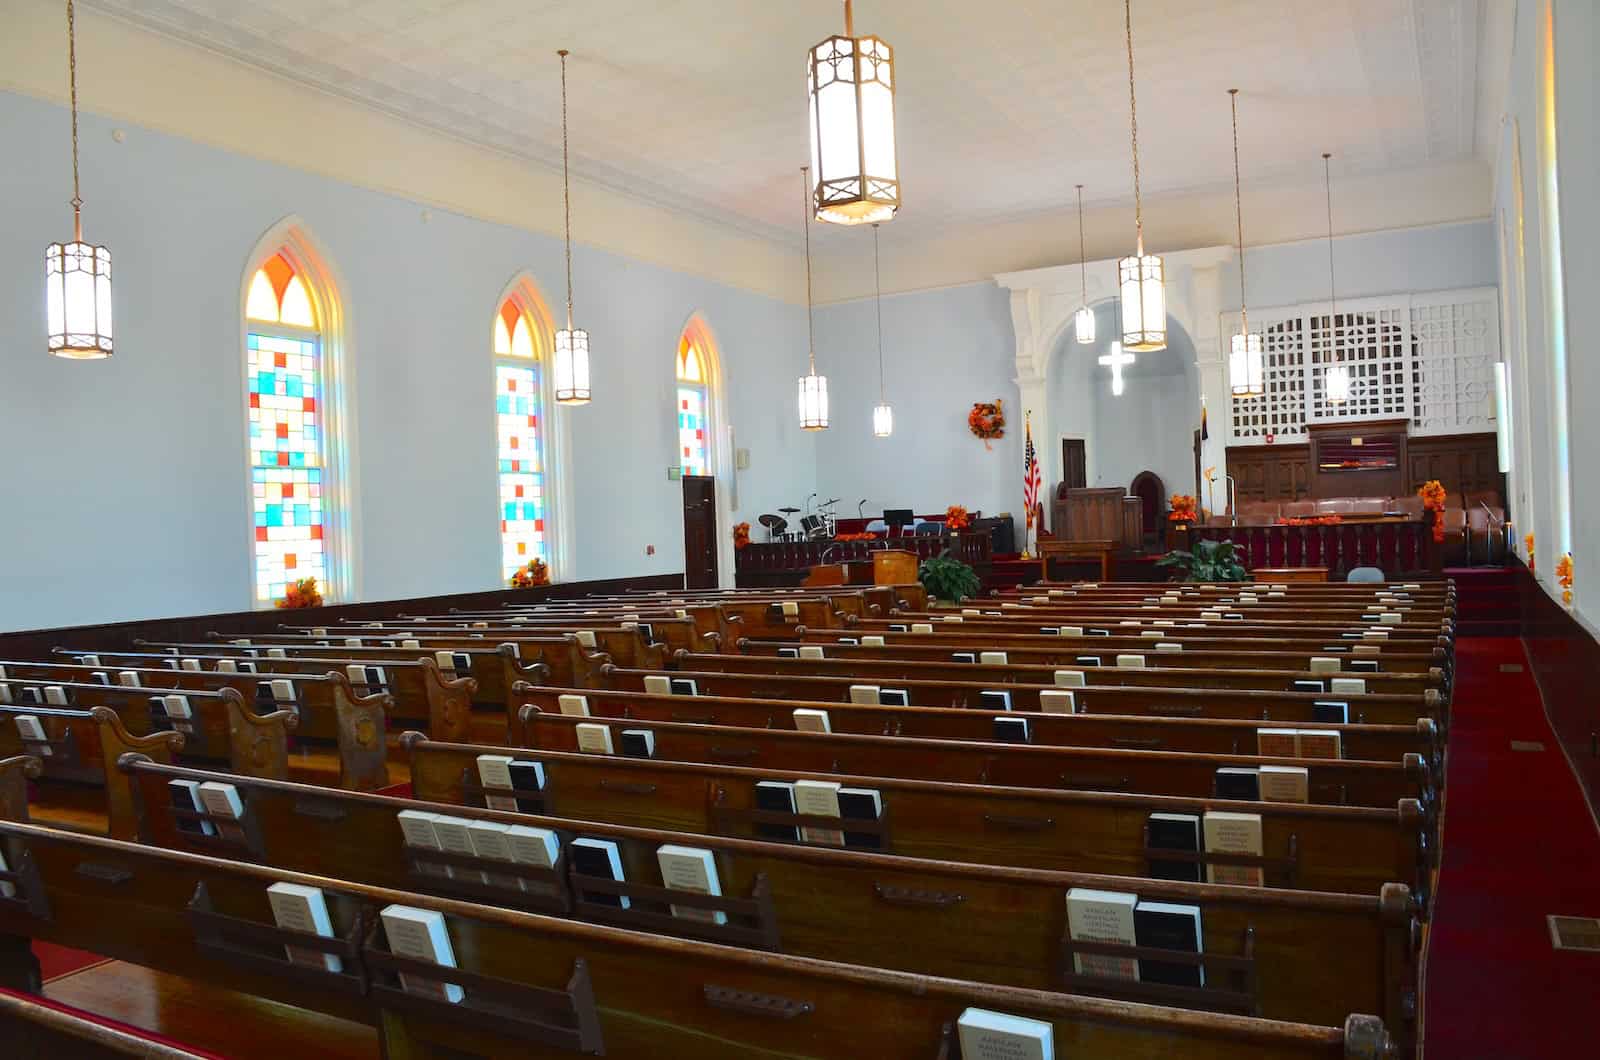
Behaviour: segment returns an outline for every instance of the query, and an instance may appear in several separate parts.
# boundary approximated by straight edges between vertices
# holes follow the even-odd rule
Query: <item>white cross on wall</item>
[[[1123,383],[1122,366],[1134,364],[1136,359],[1133,354],[1124,351],[1119,341],[1113,341],[1109,353],[1098,358],[1098,364],[1112,368],[1112,392],[1114,396],[1120,396],[1123,392]]]

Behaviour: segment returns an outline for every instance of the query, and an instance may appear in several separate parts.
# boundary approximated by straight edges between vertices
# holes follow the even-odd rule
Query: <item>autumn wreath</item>
[[[984,441],[986,448],[992,449],[988,442],[1004,437],[1006,422],[1001,398],[992,403],[974,403],[968,417],[968,426],[973,435]]]

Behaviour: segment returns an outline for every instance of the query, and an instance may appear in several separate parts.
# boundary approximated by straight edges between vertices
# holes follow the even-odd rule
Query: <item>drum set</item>
[[[837,520],[835,509],[840,499],[834,498],[816,504],[813,512],[808,498],[807,508],[783,507],[778,509],[778,514],[763,514],[758,517],[758,521],[768,532],[768,541],[773,543],[830,540],[835,537]],[[797,529],[790,530],[790,517],[801,515]]]

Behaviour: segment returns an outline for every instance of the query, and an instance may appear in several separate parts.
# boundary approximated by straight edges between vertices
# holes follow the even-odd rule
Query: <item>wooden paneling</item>
[[[1292,501],[1306,498],[1309,494],[1308,470],[1309,446],[1301,445],[1229,447],[1227,451],[1227,472],[1235,479],[1235,500],[1240,504],[1252,501]]]
[[[1499,470],[1496,435],[1488,434],[1411,439],[1408,448],[1407,470],[1410,488],[1414,490],[1430,479],[1438,479],[1448,493],[1452,507],[1458,505],[1463,494],[1490,491],[1498,492],[1503,506],[1505,493],[1504,476]]]
[[[1438,478],[1456,506],[1464,494],[1492,490],[1504,497],[1504,477],[1499,471],[1494,433],[1407,438],[1403,473],[1395,490],[1376,490],[1369,495],[1410,495],[1426,481]],[[1227,450],[1227,471],[1235,478],[1237,502],[1262,501],[1291,501],[1312,498],[1309,445],[1273,445],[1269,446],[1230,446]],[[1329,476],[1340,483],[1355,482],[1360,476]],[[1346,489],[1340,495],[1358,495]]]

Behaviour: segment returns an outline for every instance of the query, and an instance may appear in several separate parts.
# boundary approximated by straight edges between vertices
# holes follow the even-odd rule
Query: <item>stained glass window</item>
[[[270,259],[254,276],[247,300],[246,373],[249,413],[249,444],[253,501],[255,594],[257,605],[270,605],[284,596],[288,583],[314,576],[323,594],[328,593],[325,530],[323,437],[321,431],[323,391],[320,336],[316,332],[315,312],[305,282],[281,254]]]
[[[498,437],[498,471],[502,550],[502,573],[506,579],[536,557],[550,563],[546,527],[547,510],[546,477],[542,439],[543,426],[541,366],[529,317],[514,301],[507,299],[495,321],[496,416]]]
[[[705,357],[687,331],[681,338],[677,361],[677,392],[678,459],[684,475],[710,475],[710,437],[707,419],[708,391]]]

